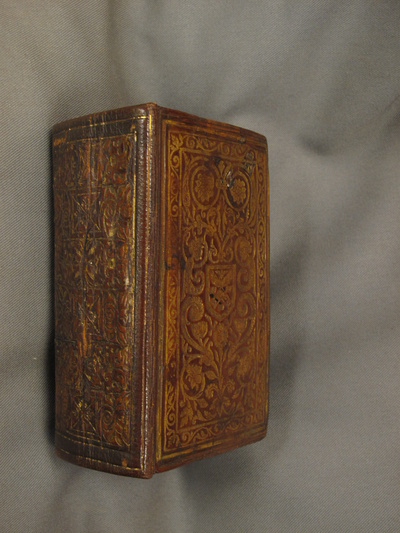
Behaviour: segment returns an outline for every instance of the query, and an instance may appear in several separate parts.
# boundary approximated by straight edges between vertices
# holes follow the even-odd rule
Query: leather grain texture
[[[59,456],[84,466],[121,474],[143,477],[255,441],[265,436],[268,408],[269,292],[269,220],[267,152],[265,138],[252,132],[149,104],[74,119],[53,127],[53,154],[55,237],[56,403],[56,446]]]

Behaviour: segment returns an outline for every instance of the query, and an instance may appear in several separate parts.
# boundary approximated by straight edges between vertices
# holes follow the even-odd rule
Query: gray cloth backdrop
[[[400,532],[400,358],[400,5],[397,0],[147,1],[9,1],[1,1],[0,313],[0,444],[0,528],[1,532],[120,532]],[[54,404],[52,325],[52,216],[49,130],[54,123],[79,115],[148,101],[249,128],[266,135],[269,141],[271,185],[271,307],[272,319],[270,420],[267,438],[257,444],[160,475],[148,481],[120,477],[76,467],[55,457],[53,446]]]

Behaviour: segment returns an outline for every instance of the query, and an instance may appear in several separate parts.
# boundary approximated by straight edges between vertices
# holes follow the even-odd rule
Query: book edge
[[[162,106],[154,102],[150,102],[132,106],[128,106],[89,114],[56,123],[51,130],[53,134],[78,127],[93,127],[102,123],[109,123],[113,121],[118,121],[126,119],[131,119],[141,115],[148,115],[152,109],[154,113],[158,108],[158,116],[162,115],[164,119],[170,117],[178,118],[184,122],[195,122],[203,126],[215,126],[222,130],[224,129],[239,136],[244,138],[243,142],[245,142],[245,138],[248,137],[261,144],[267,144],[267,139],[264,135],[249,129],[241,127],[219,120],[211,119],[175,109]]]
[[[55,449],[57,455],[71,463],[102,471],[134,477],[149,478],[154,474],[154,458],[149,446],[149,430],[147,422],[152,408],[152,401],[147,400],[146,393],[152,380],[146,377],[147,369],[152,367],[152,355],[143,350],[141,362],[143,379],[139,395],[141,403],[142,419],[146,424],[140,424],[137,436],[141,444],[139,448],[140,458],[140,466],[136,467],[125,465],[123,457],[127,452],[123,452],[121,464],[112,461],[97,459],[90,457],[91,444],[74,442],[75,450],[68,450],[63,447],[62,440],[69,437],[56,430]],[[141,208],[146,212],[148,199],[146,189],[151,178],[150,158],[152,156],[149,144],[150,134],[146,120],[140,133],[138,132],[138,146],[140,142],[143,146],[137,150],[135,164],[137,168],[135,189],[141,187],[146,206]],[[87,116],[84,121],[77,119],[56,125],[52,131],[52,137],[51,150],[68,138],[70,129],[85,130],[89,126],[101,126],[110,124],[110,120],[95,121],[92,116]],[[135,223],[137,229],[136,236],[135,263],[139,258],[139,248],[142,256],[146,256],[146,244],[149,240],[149,229],[151,225],[151,218],[147,217],[150,222],[140,227]],[[149,118],[151,109],[155,106],[141,107],[134,114],[130,113],[129,117],[115,119],[116,123],[126,120],[132,122],[139,118]],[[143,295],[143,299],[146,303],[148,298],[146,289],[143,284],[137,288],[135,299]],[[141,346],[145,346],[146,339],[144,334]],[[146,304],[141,308],[141,312],[146,313]],[[65,124],[69,127],[58,128],[58,126]],[[137,217],[137,209],[132,216]],[[88,455],[82,455],[85,449]],[[52,171],[54,181],[54,167]],[[142,162],[138,164],[141,156]],[[140,246],[138,240],[142,241]]]

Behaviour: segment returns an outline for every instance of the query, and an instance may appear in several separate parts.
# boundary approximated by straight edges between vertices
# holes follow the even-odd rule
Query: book
[[[55,311],[56,449],[58,456],[79,465],[118,474],[147,478],[157,473],[260,440],[266,433],[268,411],[269,309],[269,194],[266,138],[249,130],[197,117],[151,103],[76,118],[56,125],[52,131],[53,179],[55,234]]]

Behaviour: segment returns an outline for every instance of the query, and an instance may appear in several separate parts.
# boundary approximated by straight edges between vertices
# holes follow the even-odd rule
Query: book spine
[[[82,124],[59,127],[53,132],[53,157],[55,233],[55,316],[56,382],[56,448],[59,455],[70,461],[96,469],[134,476],[149,477],[152,473],[151,442],[147,438],[152,400],[148,385],[152,374],[152,351],[149,346],[151,331],[147,290],[150,281],[147,264],[150,250],[150,228],[152,223],[147,207],[151,199],[151,173],[149,136],[151,121],[147,110],[139,109],[127,116],[87,119]]]

